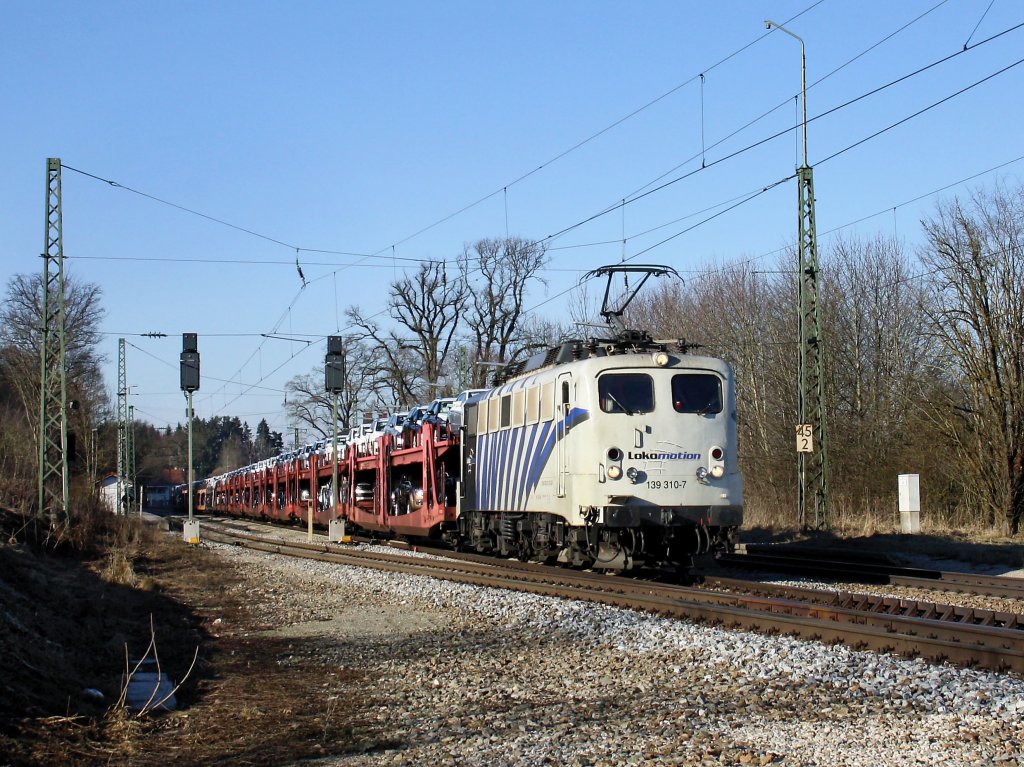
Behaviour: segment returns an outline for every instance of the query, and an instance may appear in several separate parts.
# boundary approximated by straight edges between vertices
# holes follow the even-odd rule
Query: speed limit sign
[[[814,453],[814,429],[813,424],[798,424],[796,427],[796,448],[798,453]]]

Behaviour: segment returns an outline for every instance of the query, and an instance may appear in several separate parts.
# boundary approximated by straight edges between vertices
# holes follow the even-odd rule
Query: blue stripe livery
[[[577,425],[589,419],[589,410],[573,407],[562,422],[551,421],[479,436],[477,454],[479,460],[476,491],[479,509],[497,511],[516,511],[525,509],[530,495],[537,486],[557,443]]]

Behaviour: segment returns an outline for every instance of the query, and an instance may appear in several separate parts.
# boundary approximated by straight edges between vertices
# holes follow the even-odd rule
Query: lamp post
[[[814,499],[814,528],[829,529],[828,500],[828,444],[826,426],[822,342],[818,282],[819,266],[817,250],[812,167],[808,163],[807,134],[806,63],[804,39],[771,20],[765,20],[766,29],[776,28],[797,40],[801,45],[802,165],[797,169],[798,191],[798,327],[799,339],[798,376],[798,398],[799,422],[796,427],[798,466],[798,522],[803,527],[809,526],[806,504],[809,495]]]
[[[794,38],[800,43],[801,49],[801,93],[802,115],[802,123],[803,167],[808,166],[807,143],[807,111],[806,88],[806,64],[805,45],[803,39],[786,28],[770,20],[765,20],[765,27],[769,30],[775,28]]]

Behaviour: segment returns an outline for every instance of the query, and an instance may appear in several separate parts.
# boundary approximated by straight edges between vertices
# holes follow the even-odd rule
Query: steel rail
[[[903,567],[880,562],[816,559],[803,552],[790,554],[754,552],[744,554],[732,554],[721,557],[719,563],[723,565],[801,574],[823,575],[832,578],[871,583],[1018,599],[1024,599],[1024,579]]]
[[[761,583],[753,581],[712,576],[702,576],[699,581],[702,585],[743,592],[811,602],[861,611],[932,619],[964,624],[994,626],[1024,631],[1024,615],[980,608],[942,604],[904,598],[845,591],[825,591],[817,589]],[[408,546],[411,550],[491,564],[495,562],[493,557],[426,547]],[[580,578],[607,584],[610,578],[620,577],[593,573],[579,573]],[[503,561],[501,566],[535,570],[542,565],[515,561]],[[551,568],[551,572],[565,572],[563,568]],[[661,584],[661,589],[680,588]],[[625,579],[631,583],[635,579]]]
[[[741,592],[783,597],[869,612],[927,618],[963,624],[996,626],[1024,631],[1024,615],[1016,613],[974,607],[942,604],[894,596],[887,596],[845,591],[827,591],[820,589],[764,583],[753,581],[715,576],[704,576],[701,580],[702,585]]]

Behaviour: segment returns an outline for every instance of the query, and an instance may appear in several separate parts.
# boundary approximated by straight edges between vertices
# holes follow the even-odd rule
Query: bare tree
[[[286,395],[285,410],[291,423],[304,423],[314,433],[322,437],[330,435],[332,428],[332,403],[329,394],[323,390],[323,372],[315,369],[313,371],[293,377],[285,385]],[[338,418],[343,423],[347,423],[347,419]]]
[[[446,263],[433,261],[421,264],[415,275],[404,277],[392,283],[388,303],[388,313],[397,324],[396,328],[384,331],[372,316],[366,316],[355,305],[346,311],[347,318],[362,331],[362,339],[373,341],[376,364],[376,391],[383,404],[410,403],[424,398],[427,393],[438,387],[454,348],[466,299],[465,288],[460,279],[448,277]],[[393,393],[390,403],[385,397]]]
[[[830,251],[822,281],[824,323],[828,341],[826,365],[829,395],[829,426],[832,442],[833,490],[875,505],[895,491],[894,473],[918,469],[922,464],[920,452],[906,449],[923,427],[933,440],[940,437],[920,420],[918,404],[923,381],[929,376],[927,368],[929,358],[920,281],[913,278],[910,262],[898,241],[880,236],[868,241],[838,237]],[[929,473],[926,482],[937,479]]]
[[[922,222],[928,243],[919,256],[928,270],[930,332],[941,350],[937,363],[948,370],[957,388],[950,389],[945,418],[949,433],[956,439],[969,482],[966,489],[975,489],[977,502],[983,506],[992,522],[1002,521],[1013,535],[1019,532],[1024,512],[1024,303],[1024,189],[1009,190],[1000,186],[990,192],[976,191],[965,204],[957,199],[939,205],[935,216]]]
[[[589,280],[581,280],[569,295],[567,307],[570,321],[574,328],[589,328],[596,325],[604,326],[604,319],[600,316],[601,298],[602,294],[599,280],[593,279]],[[571,333],[571,337],[578,337],[582,335],[594,335],[594,333],[577,330]]]
[[[333,429],[332,399],[324,386],[324,371],[321,365],[308,373],[293,377],[286,385],[286,411],[291,421],[305,424],[315,433],[323,437],[330,437]],[[354,423],[356,414],[372,405],[373,383],[379,371],[373,361],[372,347],[365,343],[349,341],[346,346],[346,375],[343,391],[339,394],[338,407],[339,432],[347,431]]]
[[[1,466],[5,475],[21,481],[35,473],[38,460],[34,446],[38,441],[40,390],[40,368],[42,276],[19,274],[11,278],[0,314],[0,389],[5,410],[3,446]],[[100,303],[101,290],[97,285],[77,281],[72,275],[66,275],[65,282],[66,342],[68,398],[79,403],[80,407],[69,414],[69,430],[76,434],[83,453],[93,427],[105,412],[106,402],[100,367],[103,358],[98,351],[100,337],[98,328],[104,313]]]
[[[461,275],[466,287],[465,320],[470,332],[473,362],[472,386],[481,386],[486,379],[488,370],[475,362],[508,362],[528,344],[522,339],[521,322],[525,308],[525,300],[530,282],[534,280],[544,282],[537,275],[546,262],[546,248],[541,244],[515,236],[503,239],[482,239],[465,248],[460,261]]]
[[[0,315],[0,339],[4,353],[2,361],[7,378],[18,391],[25,406],[25,416],[33,427],[38,416],[42,307],[42,279],[40,275],[19,274],[12,277]],[[98,352],[100,337],[98,328],[104,314],[100,302],[101,290],[97,285],[79,282],[69,275],[65,279],[66,352],[69,398],[81,400],[101,401],[103,389],[100,367],[103,358]]]

